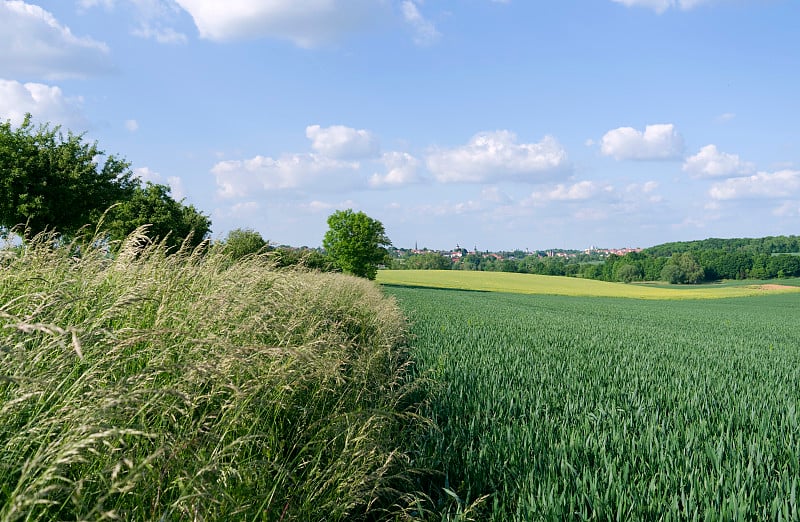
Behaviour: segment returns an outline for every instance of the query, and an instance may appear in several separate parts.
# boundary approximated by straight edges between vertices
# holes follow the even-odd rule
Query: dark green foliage
[[[238,228],[230,231],[221,245],[225,254],[235,261],[249,255],[259,254],[268,248],[268,242],[264,240],[260,233],[254,230]]]
[[[405,258],[396,260],[392,265],[393,269],[415,269],[438,270],[447,270],[451,268],[452,262],[450,258],[436,252],[425,252],[421,254],[413,254]]]
[[[661,273],[661,280],[674,284],[696,284],[702,281],[705,275],[704,271],[692,254],[688,252],[678,254],[674,254],[664,266]]]
[[[336,271],[336,267],[328,256],[318,250],[302,247],[304,248],[279,247],[269,253],[271,257],[276,263],[277,267],[282,268],[292,267],[324,272],[332,272]]]
[[[627,263],[617,263],[615,267],[615,277],[617,281],[628,283],[641,280],[641,271],[636,265]]]
[[[132,176],[128,163],[114,156],[108,156],[102,166],[95,161],[105,154],[94,144],[85,143],[83,136],[68,132],[65,137],[58,125],[52,128],[47,124],[35,127],[28,114],[22,124],[14,130],[10,122],[0,123],[0,228],[7,230],[20,224],[26,225],[31,234],[35,234],[50,229],[70,236],[86,225],[96,223],[104,211],[114,203],[131,197],[138,183]]]
[[[711,238],[693,241],[665,243],[648,248],[642,252],[650,255],[660,257],[668,257],[673,254],[694,251],[712,250],[730,253],[737,252],[769,254],[778,253],[795,253],[800,252],[800,236],[770,236],[759,238],[733,238],[729,239]]]
[[[389,259],[386,247],[392,245],[381,222],[371,218],[362,212],[356,212],[349,209],[342,211],[335,211],[327,220],[329,228],[323,239],[323,247],[334,264],[344,272],[369,279],[374,279],[379,265],[388,263]]]
[[[211,223],[209,217],[201,213],[192,205],[187,206],[171,198],[169,186],[148,183],[143,187],[137,187],[129,198],[110,209],[102,228],[109,233],[111,239],[120,240],[126,237],[140,226],[147,225],[146,235],[153,240],[165,241],[168,248],[177,249],[188,239],[189,246],[195,247],[205,240],[209,233]]]

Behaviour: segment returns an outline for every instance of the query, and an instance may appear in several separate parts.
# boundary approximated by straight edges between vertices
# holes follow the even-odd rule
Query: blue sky
[[[800,35],[800,3],[795,0],[181,0],[0,0],[0,119],[20,122],[25,112],[85,134],[107,152],[125,157],[141,178],[170,185],[174,195],[210,214],[217,239],[233,228],[253,228],[275,244],[320,246],[328,216],[335,209],[354,208],[382,221],[395,246],[451,248],[458,244],[483,250],[649,246],[668,241],[800,233]]]

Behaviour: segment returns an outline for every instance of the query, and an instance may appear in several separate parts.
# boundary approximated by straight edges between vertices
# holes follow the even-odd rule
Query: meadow
[[[800,278],[761,281],[738,281],[699,285],[633,284],[612,283],[596,280],[567,277],[516,273],[449,270],[380,270],[377,277],[378,282],[387,285],[458,289],[480,291],[531,294],[603,297],[623,297],[639,299],[702,299],[753,296],[767,293],[800,292]]]
[[[800,517],[800,325],[800,296],[792,293],[733,298],[668,300],[540,295],[385,286],[410,317],[416,378],[428,383],[428,399],[423,414],[434,420],[434,426],[418,443],[419,465],[442,471],[441,483],[466,506],[474,505],[484,520],[794,520]],[[380,273],[381,281],[395,281],[394,274]],[[492,276],[479,289],[498,284]],[[592,283],[566,279],[560,283]]]
[[[39,520],[353,520],[405,519],[433,507],[414,494],[413,471],[400,443],[424,427],[410,398],[404,344],[405,320],[397,306],[368,281],[349,276],[276,270],[268,257],[249,257],[235,263],[219,252],[201,247],[168,254],[164,244],[151,244],[139,230],[113,256],[100,240],[88,239],[56,248],[56,238],[44,235],[0,251],[0,507],[0,521]]]

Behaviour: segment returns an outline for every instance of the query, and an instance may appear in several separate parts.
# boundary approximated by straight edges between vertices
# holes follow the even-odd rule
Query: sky
[[[320,247],[332,211],[352,208],[382,222],[394,246],[438,249],[523,250],[645,247],[671,241],[800,234],[800,3],[796,0],[157,0],[0,0],[0,120],[18,124],[25,115],[84,135],[107,153],[125,158],[140,179],[170,185],[173,196],[211,216],[215,240],[237,228],[254,229],[273,244]]]

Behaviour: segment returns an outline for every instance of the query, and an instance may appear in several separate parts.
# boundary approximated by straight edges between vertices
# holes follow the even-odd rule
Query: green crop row
[[[388,289],[412,318],[413,350],[417,375],[430,383],[427,412],[436,424],[419,443],[420,466],[443,471],[440,483],[469,503],[488,494],[481,507],[487,520],[787,520],[800,518],[800,322],[800,300],[791,294],[744,298],[697,301],[648,301],[625,299],[518,295],[429,289],[392,287]]]

